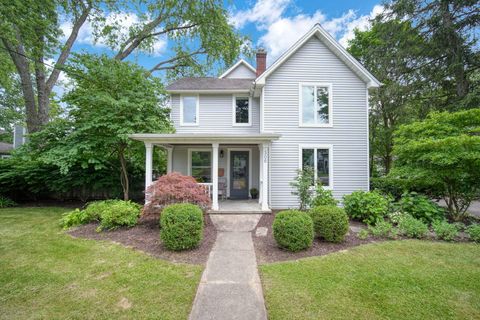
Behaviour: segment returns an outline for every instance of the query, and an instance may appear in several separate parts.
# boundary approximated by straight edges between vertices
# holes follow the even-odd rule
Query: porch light
[[[219,153],[221,159],[222,158],[224,157],[224,151],[222,150],[220,150],[220,155]]]

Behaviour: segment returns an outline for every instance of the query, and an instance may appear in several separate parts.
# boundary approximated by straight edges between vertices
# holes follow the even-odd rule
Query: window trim
[[[232,95],[232,126],[241,126],[245,127],[248,126],[252,126],[252,100],[250,96],[248,95],[247,95],[236,94]],[[236,120],[236,98],[248,98],[248,123],[237,123]]]
[[[201,151],[206,151],[210,152],[211,156],[211,166],[210,164],[211,170],[211,174],[212,182],[209,183],[213,183],[213,157],[213,150],[210,148],[188,148],[188,161],[187,166],[188,172],[187,170],[188,176],[192,176],[192,152]]]
[[[183,126],[198,126],[200,121],[199,116],[200,102],[199,95],[197,94],[187,94],[183,95],[180,95],[180,125]],[[183,98],[186,97],[195,97],[196,99],[196,122],[194,123],[186,123],[184,122],[183,105]]]
[[[298,156],[299,170],[302,170],[303,166],[303,162],[302,153],[303,149],[314,149],[314,161],[315,165],[314,170],[314,179],[316,184],[318,178],[317,175],[317,149],[329,149],[329,186],[322,186],[328,190],[333,190],[334,186],[333,171],[333,144],[299,144],[299,152]]]
[[[306,82],[300,82],[299,85],[298,95],[299,99],[299,127],[333,127],[333,115],[332,111],[333,101],[333,87],[332,83],[328,83]],[[316,124],[318,123],[310,124],[303,124],[303,111],[302,90],[303,86],[313,86],[315,87],[314,91],[315,95],[314,101],[316,101],[317,92],[316,87],[328,87],[328,118],[329,122],[324,124]],[[317,117],[317,112],[314,112],[315,120]]]

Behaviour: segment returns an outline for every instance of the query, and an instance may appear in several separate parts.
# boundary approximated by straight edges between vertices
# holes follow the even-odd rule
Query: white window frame
[[[299,144],[299,153],[298,157],[299,161],[299,170],[303,170],[303,159],[302,157],[303,149],[314,149],[314,176],[315,186],[318,178],[317,175],[317,149],[328,149],[329,155],[329,186],[322,186],[328,190],[333,190],[334,183],[333,174],[333,144]]]
[[[238,94],[240,95],[232,95],[232,126],[252,126],[252,100],[250,96],[248,95],[242,95]],[[248,123],[237,123],[236,120],[236,98],[248,98]]]
[[[180,95],[180,125],[183,126],[198,126],[200,121],[199,116],[200,102],[199,95],[197,94],[187,94],[183,95]],[[186,97],[195,97],[196,99],[196,122],[194,123],[185,123],[184,121],[183,108],[183,98]]]
[[[304,82],[300,82],[299,85],[299,91],[298,89],[299,97],[299,127],[333,127],[333,115],[332,111],[333,101],[333,87],[332,83],[324,83]],[[314,86],[314,104],[317,100],[317,87],[328,87],[328,118],[329,122],[324,124],[317,123],[317,113],[315,109],[314,115],[315,123],[313,124],[303,124],[303,111],[302,90],[303,86]]]
[[[192,176],[192,152],[201,151],[205,152],[206,151],[210,152],[211,156],[211,166],[210,164],[211,170],[211,177],[212,181],[209,183],[213,183],[213,150],[210,148],[188,148],[188,176]]]

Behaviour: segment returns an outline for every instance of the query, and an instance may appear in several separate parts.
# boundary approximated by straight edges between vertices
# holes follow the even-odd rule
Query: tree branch
[[[82,13],[80,16],[75,22],[73,26],[72,31],[65,44],[58,58],[54,68],[47,81],[46,86],[47,90],[50,92],[53,87],[57,81],[61,71],[59,67],[62,67],[65,63],[71,51],[71,49],[78,35],[79,30],[85,22],[93,6],[89,5],[82,11]]]
[[[150,68],[150,73],[152,73],[155,71],[165,70],[168,69],[172,69],[176,67],[182,66],[181,62],[177,64],[172,66],[168,66],[162,67],[166,64],[172,63],[179,60],[191,57],[197,55],[201,54],[205,54],[207,52],[203,49],[199,49],[187,55],[176,56],[168,60],[163,61],[154,66],[151,70]]]

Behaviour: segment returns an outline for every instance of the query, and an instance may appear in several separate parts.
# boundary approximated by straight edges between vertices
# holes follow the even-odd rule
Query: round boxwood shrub
[[[160,221],[161,229],[160,237],[167,249],[177,251],[191,249],[197,247],[200,243],[203,237],[203,227],[204,229],[203,214],[199,206],[186,203],[181,204],[173,204],[165,207],[162,212]]]
[[[285,210],[287,211],[282,211],[276,214],[273,224],[273,234],[276,241],[279,246],[290,251],[294,252],[309,248],[312,244],[314,236],[313,222],[310,216],[304,212],[296,210]]]
[[[375,223],[383,218],[387,213],[390,203],[389,199],[385,197],[377,191],[372,191],[368,192],[362,191],[356,191],[351,194],[344,196],[344,207],[347,214],[353,219],[357,219],[370,225]]]
[[[326,240],[330,242],[342,242],[347,234],[349,226],[349,222],[348,217],[344,209],[334,206],[318,206],[313,208],[308,211],[312,219],[314,226],[315,235]]]

